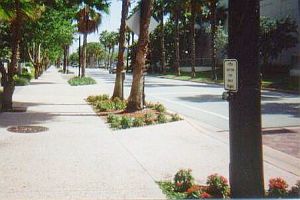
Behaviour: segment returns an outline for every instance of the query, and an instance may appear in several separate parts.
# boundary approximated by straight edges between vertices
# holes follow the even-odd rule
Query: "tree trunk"
[[[113,46],[111,52],[110,62],[110,66],[109,67],[111,68],[114,61],[114,58],[115,46]]]
[[[175,60],[176,74],[178,76],[182,75],[181,74],[180,69],[180,49],[179,44],[180,40],[179,29],[179,16],[180,10],[179,5],[179,1],[176,2],[175,19],[175,35],[176,33],[175,40],[176,56]]]
[[[19,52],[20,34],[20,30],[22,22],[22,19],[20,11],[20,2],[19,0],[15,0],[16,16],[16,18],[12,20],[10,30],[11,28],[12,37],[13,39],[11,43],[11,50],[12,54],[11,57],[11,61],[8,67],[8,72],[7,72],[5,80],[3,82],[3,88],[2,111],[10,111],[13,109],[12,106],[12,97],[14,92],[15,86],[13,78],[16,72],[18,61]]]
[[[107,59],[107,69],[109,69],[111,64],[110,63],[110,57],[111,51],[111,47],[109,47]]]
[[[126,71],[128,74],[129,68],[129,53],[130,39],[130,34],[128,31],[127,42],[127,54],[126,58],[127,56],[126,61]]]
[[[229,57],[237,59],[239,64],[238,75],[239,91],[233,95],[229,103],[230,133],[230,179],[231,193],[233,198],[262,198],[264,194],[263,158],[262,149],[261,120],[261,102],[260,79],[259,56],[258,46],[259,24],[259,0],[229,0]]]
[[[87,61],[86,55],[87,41],[87,33],[84,33],[83,37],[83,41],[82,56],[82,60],[81,73],[81,77],[85,77],[85,72]]]
[[[193,79],[196,75],[195,66],[196,61],[195,46],[195,28],[196,12],[196,4],[195,0],[192,0],[191,5],[191,36],[191,67],[191,76]]]
[[[164,4],[163,0],[161,2],[160,20],[161,22],[161,42],[160,40],[161,44],[161,71],[164,75],[166,73],[166,69],[165,62],[166,64],[165,51],[166,51],[165,48],[165,38],[164,33],[165,35],[164,31],[165,33],[164,26]]]
[[[66,44],[63,48],[64,54],[63,69],[63,73],[67,73],[67,47]]]
[[[125,46],[126,28],[126,21],[125,21],[128,15],[129,3],[130,3],[129,0],[123,0],[122,5],[122,13],[120,29],[119,40],[119,46],[118,59],[116,75],[114,90],[112,98],[113,98],[117,97],[121,99],[124,98],[123,89],[122,71],[124,70],[124,58]]]
[[[217,1],[215,0],[211,0],[210,4],[211,18],[211,49],[212,73],[212,78],[213,80],[217,80],[216,63],[216,46],[215,42],[216,34],[216,7]]]
[[[141,84],[143,73],[143,72],[145,65],[146,56],[148,48],[149,36],[149,27],[152,9],[153,4],[153,0],[142,0],[141,3],[141,13],[140,28],[141,26],[139,38],[137,46],[136,57],[135,61],[134,59],[135,65],[134,63],[135,68],[133,72],[133,78],[131,90],[128,102],[127,110],[130,111],[135,111],[143,109],[143,102],[142,93],[143,85]]]

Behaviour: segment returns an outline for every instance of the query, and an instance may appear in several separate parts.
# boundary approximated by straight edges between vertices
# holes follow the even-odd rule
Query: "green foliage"
[[[133,121],[134,119],[130,117],[126,116],[123,116],[121,119],[121,125],[122,129],[124,129],[131,128],[133,125]]]
[[[141,127],[145,125],[145,123],[143,119],[144,118],[135,118],[133,121],[133,127]]]
[[[290,19],[289,17],[284,19],[278,20],[274,20],[266,17],[262,17],[260,21],[261,30],[260,34],[259,45],[260,54],[262,58],[263,64],[265,65],[272,59],[276,59],[283,50],[291,48],[296,46],[298,42],[297,35],[297,26],[296,22]]]
[[[123,117],[117,116],[116,115],[111,119],[112,121],[110,123],[110,127],[114,129],[118,129],[122,128],[121,122],[122,118]]]
[[[106,101],[98,101],[95,103],[95,107],[98,111],[102,112],[113,111],[115,110],[115,103],[113,101],[109,100],[104,100]]]
[[[29,80],[26,78],[15,75],[13,78],[16,86],[24,86],[29,85]]]
[[[160,188],[167,197],[169,199],[186,199],[186,194],[184,193],[176,192],[175,189],[174,184],[170,181],[164,181],[160,182],[157,182]]]
[[[155,118],[154,114],[153,114],[149,112],[144,115],[144,120],[147,125],[150,125],[155,124]]]
[[[207,183],[208,187],[207,192],[212,195],[216,198],[225,198],[229,197],[230,190],[229,189],[228,182],[226,178],[217,174],[215,174],[208,176],[207,181]]]
[[[94,105],[97,101],[102,101],[109,100],[109,96],[106,94],[103,95],[91,96],[90,95],[87,99],[87,101],[92,104]]]
[[[269,180],[269,184],[268,195],[269,198],[282,198],[287,197],[288,193],[288,185],[285,180],[284,180],[281,178],[273,178]]]
[[[159,113],[157,117],[158,124],[159,123],[166,123],[168,121],[166,115],[163,113]]]
[[[94,106],[98,111],[103,112],[111,111],[124,110],[126,107],[126,101],[124,101],[118,98],[115,98],[111,100],[108,95],[101,95],[97,96],[89,96],[87,99],[88,102]]]
[[[181,169],[175,174],[174,178],[174,182],[175,188],[173,189],[177,192],[186,192],[193,184],[194,179],[191,174],[191,170],[190,169],[186,170],[185,169]]]
[[[31,73],[27,72],[25,72],[20,75],[18,76],[20,77],[28,80],[29,81],[34,77]]]
[[[159,112],[162,113],[166,112],[166,107],[165,109],[164,105],[157,103],[159,104],[155,104],[154,107],[154,109]]]
[[[175,122],[173,121],[179,121],[183,119],[176,113],[177,114],[172,114],[171,117],[171,121]]]
[[[89,77],[75,77],[71,78],[68,82],[71,86],[75,86],[88,85],[96,84],[96,82],[93,78]]]

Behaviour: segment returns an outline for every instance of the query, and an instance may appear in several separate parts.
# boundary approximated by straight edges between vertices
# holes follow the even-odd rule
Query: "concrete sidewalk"
[[[222,133],[216,134],[188,120],[160,125],[117,131],[111,131],[105,123],[100,118],[96,116],[92,109],[83,99],[90,95],[104,93],[110,93],[103,82],[90,86],[72,87],[67,84],[67,76],[58,74],[56,69],[52,67],[38,80],[33,81],[30,86],[17,88],[14,98],[14,105],[18,107],[27,108],[27,112],[19,113],[0,113],[0,199],[88,199],[165,199],[155,181],[170,179],[179,168],[192,168],[194,177],[203,184],[207,176],[213,173],[218,173],[228,177],[229,148],[226,134]],[[287,169],[283,169],[268,161],[264,164],[266,184],[270,177],[283,177],[291,186],[299,179],[299,175]],[[32,134],[9,133],[6,128],[17,125],[38,125],[50,128],[47,132]]]

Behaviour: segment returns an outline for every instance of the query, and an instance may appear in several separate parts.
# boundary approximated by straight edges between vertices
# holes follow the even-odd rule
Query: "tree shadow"
[[[201,103],[214,102],[224,102],[226,101],[222,99],[222,95],[212,95],[206,94],[204,95],[197,95],[189,97],[179,97],[179,99],[186,101]]]
[[[30,82],[30,85],[43,85],[54,84],[58,84],[54,82]]]

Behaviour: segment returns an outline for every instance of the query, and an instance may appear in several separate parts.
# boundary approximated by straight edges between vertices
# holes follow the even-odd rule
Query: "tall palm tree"
[[[147,52],[148,48],[149,36],[149,27],[152,10],[153,4],[153,0],[141,0],[141,9],[140,28],[140,32],[137,46],[136,57],[134,61],[134,64],[135,68],[133,72],[133,78],[132,85],[129,98],[128,99],[127,111],[135,111],[143,109],[144,104],[143,106],[142,87],[141,80],[143,76],[143,72],[145,67],[145,59]]]
[[[2,111],[8,111],[12,110],[12,98],[14,91],[15,87],[13,77],[17,70],[17,66],[19,53],[19,46],[22,35],[21,31],[22,27],[26,20],[30,20],[38,18],[42,12],[44,10],[42,6],[36,3],[32,0],[0,0],[0,20],[8,22],[10,26],[11,38],[13,38],[11,45],[11,60],[7,71],[2,67],[1,71],[3,79],[2,84],[3,82],[3,90]]]
[[[98,26],[101,24],[102,18],[102,14],[104,13],[108,13],[109,4],[108,1],[104,0],[96,0],[92,1],[84,0],[82,1],[83,5],[83,8],[78,11],[76,18],[77,16],[78,26],[78,32],[82,33],[83,34],[83,38],[82,57],[81,61],[82,59],[81,77],[85,77],[86,59],[86,54],[87,38],[88,34],[92,33],[98,30]]]
[[[119,33],[119,46],[118,59],[116,75],[114,90],[112,98],[118,97],[119,98],[124,98],[123,90],[122,85],[122,72],[124,69],[124,58],[126,34],[126,19],[128,15],[130,0],[123,0],[122,3],[122,10],[121,23]]]
[[[108,54],[109,62],[109,67],[111,67],[113,63],[114,59],[115,46],[118,44],[119,33],[117,32],[111,31],[113,32],[109,32],[108,39],[108,40],[109,56]]]
[[[108,51],[109,41],[108,37],[109,39],[109,33],[106,29],[104,32],[103,30],[100,34],[100,38],[99,36],[100,43],[104,46],[105,53],[109,52]],[[109,55],[107,55],[105,61],[105,67],[108,68],[109,62]]]

